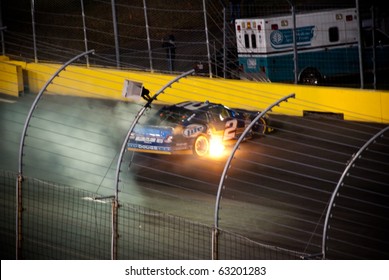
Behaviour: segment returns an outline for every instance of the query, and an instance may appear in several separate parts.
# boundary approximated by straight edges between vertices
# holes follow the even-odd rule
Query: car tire
[[[195,139],[193,147],[193,154],[197,157],[203,157],[209,154],[210,147],[210,143],[208,138],[206,135],[202,134]]]
[[[267,133],[268,129],[266,120],[263,118],[261,118],[257,121],[260,123],[258,133],[261,135],[265,135]]]
[[[268,126],[267,121],[263,118],[259,118],[259,119],[256,123],[252,129],[252,134],[255,136],[264,135],[270,132],[270,128]]]

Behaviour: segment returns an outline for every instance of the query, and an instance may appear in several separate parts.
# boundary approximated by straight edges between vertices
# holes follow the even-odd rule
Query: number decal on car
[[[232,120],[228,120],[225,125],[225,128],[223,140],[227,140],[234,139],[236,135],[237,126],[238,122],[236,119],[230,119]]]

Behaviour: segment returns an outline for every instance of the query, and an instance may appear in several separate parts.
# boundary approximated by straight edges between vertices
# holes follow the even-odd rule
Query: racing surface
[[[330,198],[352,156],[373,136],[386,126],[382,124],[354,123],[332,118],[271,115],[275,131],[268,135],[254,138],[241,144],[223,180],[221,176],[232,147],[228,147],[223,158],[198,158],[182,155],[173,156],[126,152],[121,166],[119,200],[124,203],[131,203],[210,225],[214,225],[216,195],[222,179],[222,195],[218,217],[219,227],[264,244],[274,245],[286,249],[313,254],[320,253],[324,220]],[[118,153],[128,129],[141,104],[136,104],[102,100],[89,100],[58,96],[54,97],[46,96],[37,109],[29,129],[24,158],[24,172],[28,176],[80,188],[101,195],[112,195],[115,190],[115,171]],[[389,152],[387,135],[370,150],[366,161],[351,170],[333,213],[331,238],[328,242],[330,258],[358,258],[377,259],[388,258],[388,199],[389,195],[388,174]],[[0,169],[17,172],[19,140],[25,118],[35,95],[27,94],[16,100],[1,100],[0,105],[1,152]]]
[[[360,140],[352,139],[349,134],[342,139],[342,131],[348,124],[343,122],[338,131],[333,130],[333,121],[316,120],[311,124],[322,125],[320,132],[305,126],[313,120],[304,120],[297,118],[279,117],[279,131],[273,134],[243,143],[237,152],[223,184],[219,226],[267,244],[314,254],[320,252],[324,219],[328,202],[352,154],[356,152]],[[173,205],[166,204],[174,214],[188,217],[193,216],[205,223],[213,224],[215,198],[225,163],[225,158],[217,160],[197,159],[186,157],[168,157],[136,154],[131,169],[135,176],[135,180],[140,184],[145,183],[155,191],[178,198],[176,202],[172,201]],[[370,174],[366,181],[357,175],[358,180],[349,185],[350,189],[340,191],[353,198],[349,207],[369,213],[365,215],[356,215],[356,219],[365,219],[372,239],[387,240],[382,230],[387,219],[375,219],[369,211],[377,211],[375,203],[382,203],[379,208],[380,215],[387,216],[387,205],[387,190],[381,189],[387,185],[387,170],[384,166],[380,173]],[[349,230],[362,233],[367,229],[361,229],[361,225],[354,224],[353,218],[346,216],[341,218],[340,231],[336,235],[337,239],[346,239],[350,242],[359,242],[358,246],[369,248],[371,240],[360,238],[352,239],[347,232],[343,237],[340,232]],[[375,210],[366,209],[363,190],[367,185],[379,194],[367,203]],[[362,253],[357,249],[343,258],[352,258],[359,254],[367,258],[379,258],[381,248],[375,248],[377,252]],[[322,140],[321,135],[323,128],[334,132],[333,139]],[[288,131],[283,131],[283,125],[288,125],[297,134],[292,134]],[[388,162],[386,146],[386,156],[375,159]],[[148,185],[158,178],[158,184]],[[188,208],[190,204],[194,204],[193,208]]]

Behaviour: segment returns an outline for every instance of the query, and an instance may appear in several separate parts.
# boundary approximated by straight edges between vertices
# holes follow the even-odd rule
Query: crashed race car
[[[251,122],[260,112],[249,111],[242,109],[232,109],[224,105],[210,102],[186,101],[180,103],[168,106],[164,106],[144,124],[137,124],[130,135],[128,143],[128,150],[142,152],[173,155],[174,154],[191,154],[197,157],[203,157],[209,155],[216,155],[221,153],[226,145],[230,145],[240,137]],[[256,135],[264,135],[272,130],[269,124],[269,115],[264,115],[255,124],[251,129],[246,138],[251,138]]]

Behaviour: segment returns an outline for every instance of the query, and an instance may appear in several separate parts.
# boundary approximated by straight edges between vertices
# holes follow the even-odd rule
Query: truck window
[[[386,34],[381,31],[377,29],[376,28],[374,36],[375,40],[375,45],[378,46],[384,46],[389,45],[389,38]],[[363,38],[364,46],[367,47],[372,47],[373,43],[372,29],[364,29],[363,32]]]
[[[380,30],[376,29],[375,32],[376,45],[385,45],[385,46],[389,45],[389,39],[388,35],[387,35],[383,32]]]
[[[338,27],[333,27],[329,28],[329,41],[331,42],[335,42],[339,41],[339,32]]]
[[[244,35],[245,48],[250,48],[249,39],[249,35],[247,34]]]
[[[255,34],[252,34],[251,36],[252,48],[256,48],[257,47],[256,42],[256,38]]]

